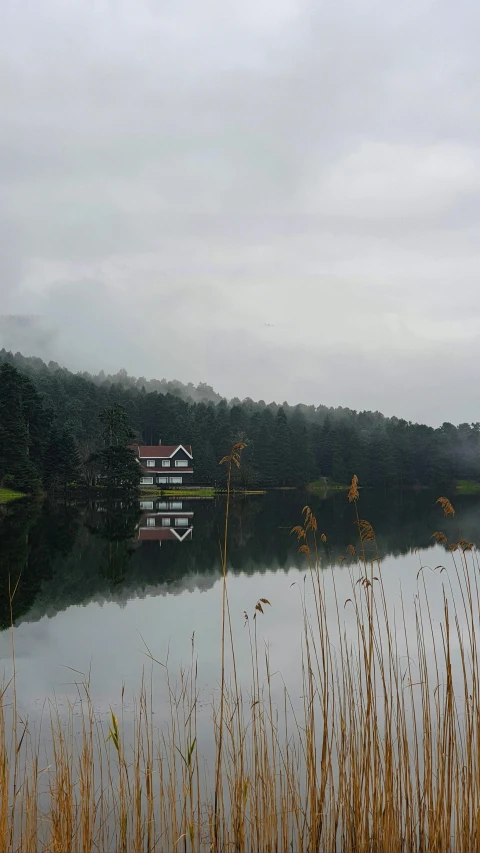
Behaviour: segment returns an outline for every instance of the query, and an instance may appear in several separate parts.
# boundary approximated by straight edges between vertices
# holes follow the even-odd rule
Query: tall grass
[[[358,544],[350,546],[345,564],[350,578],[349,596],[340,598],[335,572],[321,567],[328,541],[309,508],[304,508],[302,524],[292,529],[309,564],[309,573],[299,589],[299,614],[303,639],[301,658],[302,695],[300,705],[285,685],[280,698],[273,687],[270,659],[258,638],[258,623],[270,602],[261,597],[245,617],[251,660],[251,683],[239,686],[228,598],[227,551],[229,498],[222,554],[223,567],[219,646],[221,660],[220,693],[211,710],[212,763],[206,767],[201,758],[198,692],[198,668],[193,637],[191,661],[175,682],[168,667],[161,666],[169,694],[169,716],[156,726],[151,683],[143,680],[130,729],[112,713],[107,725],[97,720],[88,680],[77,684],[82,731],[75,731],[72,709],[65,719],[53,703],[46,708],[44,729],[35,728],[16,711],[15,683],[5,687],[0,704],[0,849],[7,851],[117,850],[122,851],[471,851],[480,850],[480,679],[477,632],[480,617],[479,564],[476,549],[457,534],[450,546],[443,530],[432,536],[450,550],[451,566],[432,569],[442,593],[442,619],[436,622],[429,599],[426,566],[419,565],[415,600],[388,601],[373,527],[359,516],[357,480],[354,476],[348,497],[357,529]],[[438,509],[455,525],[456,517],[451,502],[441,497]],[[240,446],[225,460],[230,470],[239,462]]]

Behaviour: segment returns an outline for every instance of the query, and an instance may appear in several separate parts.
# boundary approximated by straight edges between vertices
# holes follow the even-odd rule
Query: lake
[[[433,493],[361,493],[358,505],[348,503],[346,492],[312,496],[294,490],[232,498],[229,514],[226,641],[224,708],[221,726],[222,622],[222,550],[226,499],[146,498],[132,502],[76,504],[18,502],[0,510],[0,651],[3,680],[9,684],[3,700],[7,736],[11,767],[21,767],[22,787],[16,797],[16,769],[10,771],[15,849],[172,850],[182,838],[183,851],[221,849],[479,849],[470,815],[478,812],[479,751],[473,748],[480,711],[478,622],[480,614],[479,564],[480,500],[476,495],[455,497],[456,514],[445,516]],[[316,545],[309,531],[310,552],[319,568],[311,572],[305,538],[292,535],[292,527],[304,523],[307,503],[317,520]],[[359,543],[356,506],[363,535]]]
[[[41,707],[46,696],[71,697],[81,673],[90,675],[92,691],[98,710],[105,713],[119,701],[120,690],[137,690],[143,667],[151,665],[146,647],[157,660],[174,668],[191,660],[192,638],[199,663],[199,681],[205,703],[218,687],[220,658],[221,578],[221,551],[225,511],[225,498],[145,500],[132,505],[17,503],[2,508],[0,578],[2,590],[0,652],[5,679],[11,672],[11,641],[8,584],[16,588],[12,604],[19,710],[31,714]],[[249,681],[250,663],[244,612],[252,617],[259,597],[271,602],[258,617],[257,627],[272,656],[272,665],[290,685],[296,686],[302,625],[299,595],[308,565],[290,528],[302,522],[302,509],[307,502],[318,519],[318,534],[325,533],[328,541],[321,548],[322,565],[335,575],[339,598],[347,600],[351,586],[349,570],[356,562],[346,549],[352,544],[359,549],[353,509],[342,491],[319,497],[294,491],[277,491],[232,500],[228,546],[228,591],[241,680]],[[364,491],[359,502],[360,517],[369,519],[375,530],[387,598],[396,603],[402,590],[409,614],[416,591],[419,565],[448,565],[453,556],[431,538],[433,531],[453,529],[451,519],[444,519],[433,494],[427,492],[383,494]],[[462,496],[454,499],[463,537],[477,543],[480,539],[480,497]],[[432,606],[441,604],[441,581],[432,571],[427,578]]]

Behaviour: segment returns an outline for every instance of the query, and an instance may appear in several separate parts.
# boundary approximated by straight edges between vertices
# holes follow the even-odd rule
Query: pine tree
[[[221,401],[216,408],[215,413],[215,425],[211,439],[215,455],[218,461],[230,452],[232,441],[232,436],[230,424],[230,419],[228,407],[225,401]],[[225,465],[222,469],[224,472]]]
[[[104,410],[100,415],[100,421],[103,427],[103,438],[105,447],[118,446],[124,446],[134,439],[135,435],[128,423],[125,408],[115,402],[112,406]]]
[[[30,436],[24,409],[22,391],[25,391],[25,385],[19,372],[9,364],[3,364],[0,368],[0,484],[29,493],[40,491],[41,483],[39,472],[30,458]]]
[[[341,428],[338,426],[334,433],[331,475],[335,483],[342,485],[348,484],[349,473],[347,469],[347,456],[344,438]]]
[[[276,482],[282,486],[289,486],[293,484],[295,478],[294,469],[293,449],[291,429],[288,424],[284,408],[280,407],[276,415],[274,433],[274,446],[276,458],[275,471],[276,469]]]
[[[128,491],[134,491],[138,490],[141,470],[133,452],[130,448],[119,445],[113,445],[103,449],[90,458],[96,464],[97,470],[101,483],[106,487],[107,491],[121,490]]]
[[[384,426],[381,426],[373,433],[370,445],[369,484],[378,488],[386,489],[395,486],[398,478],[391,444]]]
[[[321,428],[319,439],[319,445],[317,455],[318,462],[321,476],[328,477],[332,477],[333,471],[334,430],[332,424],[331,418],[327,414]]]
[[[100,420],[103,426],[103,434],[104,448],[90,457],[90,461],[95,464],[102,483],[109,492],[116,490],[135,491],[139,489],[140,468],[132,448],[126,445],[134,438],[134,434],[128,423],[125,410],[122,406],[115,404],[100,414]]]
[[[382,416],[379,412],[357,412],[347,409],[306,406],[291,407],[235,398],[228,404],[210,389],[129,377],[124,371],[115,376],[75,375],[53,363],[45,364],[38,358],[26,358],[0,349],[0,482],[28,492],[41,488],[40,478],[66,480],[68,475],[52,472],[61,462],[50,445],[52,423],[65,428],[82,453],[83,477],[91,482],[91,449],[129,446],[132,436],[130,423],[144,444],[181,442],[193,445],[197,481],[221,482],[226,470],[218,467],[218,460],[230,451],[235,434],[248,436],[248,450],[243,456],[244,480],[270,486],[285,484],[299,485],[321,476],[347,482],[355,472],[362,484],[401,489],[460,479],[480,479],[480,428],[478,424],[444,424],[438,429]],[[110,469],[118,465],[112,454]],[[194,404],[191,397],[208,402]],[[57,435],[55,449],[63,444]],[[65,455],[74,457],[72,448]],[[186,388],[191,400],[185,399]]]
[[[53,492],[60,490],[66,491],[69,485],[76,483],[80,477],[81,463],[79,452],[71,432],[66,428],[55,425],[51,430],[45,455],[44,474],[44,483],[47,490]]]
[[[305,417],[300,409],[296,407],[290,421],[290,425],[293,457],[292,462],[292,469],[294,484],[298,486],[303,486],[314,480],[315,470],[315,460],[310,441],[310,436]]]
[[[277,452],[275,446],[275,437],[274,433],[275,425],[275,420],[272,413],[269,409],[265,409],[261,414],[261,419],[256,438],[254,438],[252,449],[253,453],[253,466],[258,475],[260,485],[268,487],[277,484],[276,476]]]

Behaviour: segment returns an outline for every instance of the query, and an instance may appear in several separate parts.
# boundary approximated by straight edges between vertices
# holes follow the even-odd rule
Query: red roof
[[[137,451],[140,458],[171,458],[181,447],[186,451],[188,455],[192,456],[192,452],[191,445],[186,445],[179,444],[171,446],[165,445],[142,446],[137,445],[133,448]]]
[[[138,532],[138,539],[141,541],[183,541],[188,538],[191,538],[192,532],[192,527],[183,529],[178,534],[171,528],[155,528],[140,528]]]

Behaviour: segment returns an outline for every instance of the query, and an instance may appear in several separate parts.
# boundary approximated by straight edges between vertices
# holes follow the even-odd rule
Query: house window
[[[170,517],[166,517],[162,518],[162,526],[165,527],[170,527],[171,523],[171,521]]]
[[[151,517],[147,518],[147,527],[155,527],[155,518]]]
[[[143,485],[147,485],[152,484],[153,486],[153,477],[141,477],[140,480],[140,484]]]
[[[162,467],[170,467],[171,463],[170,459],[166,459],[162,460]]]
[[[175,467],[188,467],[188,460],[180,459],[176,460],[175,461]]]
[[[171,501],[170,504],[170,509],[175,510],[181,510],[183,507],[183,502],[181,501]]]
[[[147,510],[149,510],[153,509],[153,501],[141,501],[140,504],[140,509]]]
[[[148,459],[147,462],[147,467],[155,467],[155,460],[151,459]]]
[[[157,483],[162,483],[164,484],[168,483],[168,477],[164,476],[161,476],[157,477]]]
[[[188,525],[188,518],[177,517],[176,519],[175,517],[175,526],[182,527],[187,527]]]
[[[166,501],[159,501],[157,504],[157,509],[160,510],[164,510],[168,509],[168,505]]]
[[[168,481],[172,484],[181,484],[182,482],[182,477],[170,477]]]

